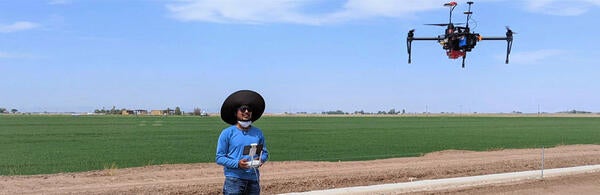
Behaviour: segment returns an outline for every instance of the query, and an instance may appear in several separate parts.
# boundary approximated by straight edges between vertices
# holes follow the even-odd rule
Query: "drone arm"
[[[440,40],[440,38],[426,37],[414,37],[414,29],[411,30],[410,29],[407,35],[407,43],[408,61],[409,65],[411,62],[411,51],[412,41],[415,40]]]
[[[503,40],[507,41],[507,47],[506,58],[505,63],[508,64],[509,62],[509,56],[511,51],[513,38],[511,37],[513,36],[510,36],[506,37],[484,37],[480,39],[483,40]]]
[[[434,37],[413,37],[412,40],[433,40],[438,41],[443,39],[444,38]]]
[[[407,39],[407,43],[408,61],[409,65],[411,62],[411,57],[412,41],[417,40],[417,41],[424,40],[431,40],[438,41],[442,39],[435,37],[413,37],[414,33],[413,35],[412,31],[409,31],[409,33]]]
[[[482,37],[481,40],[508,40],[508,38],[506,37]]]

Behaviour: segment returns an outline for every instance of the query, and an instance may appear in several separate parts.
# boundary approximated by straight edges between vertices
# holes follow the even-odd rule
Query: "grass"
[[[549,147],[559,145],[582,144],[600,144],[600,118],[538,117],[327,117],[271,117],[265,116],[254,124],[264,130],[272,161],[303,160],[317,161],[364,160],[396,157],[417,156],[430,152],[451,149],[475,150],[480,151],[515,148]],[[227,126],[219,117],[187,117],[83,116],[17,116],[5,115],[0,117],[0,175],[22,175],[109,169],[170,163],[214,162],[217,139],[221,130]]]
[[[260,125],[268,135],[269,147],[278,149],[272,154],[279,160],[324,160],[328,161],[347,160],[361,160],[396,157],[415,156],[430,152],[451,149],[457,149],[481,151],[492,150],[503,148],[528,148],[546,146],[554,146],[560,144],[600,144],[600,120],[596,118],[502,117],[364,117],[334,118],[318,117],[296,118],[281,118],[273,117],[264,119]]]
[[[9,117],[0,117],[0,149],[0,174],[27,174],[69,172],[104,169],[107,164],[122,167],[143,166],[151,164],[209,162],[215,158],[208,153],[214,153],[216,146],[215,140],[220,130],[224,125],[214,118],[170,117],[138,117],[90,116],[11,116]],[[6,172],[12,168],[18,171]]]

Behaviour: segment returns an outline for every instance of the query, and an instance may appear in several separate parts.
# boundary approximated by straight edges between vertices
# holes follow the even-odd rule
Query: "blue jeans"
[[[223,188],[223,194],[228,195],[256,195],[260,194],[260,186],[258,182],[259,181],[240,179],[241,178],[227,177],[226,176]]]

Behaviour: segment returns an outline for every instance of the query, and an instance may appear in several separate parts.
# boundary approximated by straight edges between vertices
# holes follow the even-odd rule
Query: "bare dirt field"
[[[427,179],[446,178],[531,170],[539,170],[541,165],[541,149],[509,149],[481,152],[451,150],[431,153],[420,157],[399,158],[367,161],[343,162],[303,162],[297,161],[269,162],[261,168],[261,184],[263,194],[271,194],[317,190],[345,187],[414,181]],[[113,169],[76,173],[67,173],[26,176],[0,176],[0,194],[169,194],[220,194],[223,181],[223,168],[213,163],[162,165],[120,169]],[[564,177],[556,177],[544,179],[466,188],[451,189],[440,191],[418,192],[423,194],[600,194],[600,173],[589,173]],[[545,169],[600,164],[600,145],[572,145],[545,149]]]

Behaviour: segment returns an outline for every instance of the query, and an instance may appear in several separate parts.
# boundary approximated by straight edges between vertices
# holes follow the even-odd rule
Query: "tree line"
[[[193,112],[186,113],[179,108],[181,107],[175,107],[175,109],[168,108],[164,110],[161,110],[167,115],[183,115],[204,116],[209,116],[206,112],[199,108],[194,108]],[[99,109],[95,109],[94,112],[95,114],[116,115],[122,115],[124,111],[128,111],[129,110],[124,108],[118,109],[114,106],[110,109],[104,109],[106,108]],[[10,114],[10,113],[14,114],[19,113],[19,110],[14,108],[10,109],[10,110],[4,107],[0,107],[0,114]]]
[[[391,115],[404,114],[406,113],[405,109],[402,109],[402,111],[396,111],[395,109],[391,109],[388,111],[379,111],[374,113],[368,112],[362,111],[364,110],[356,111],[352,114],[367,115],[373,114],[382,115]],[[329,115],[345,115],[350,114],[350,113],[342,111],[343,110],[337,110],[333,111],[325,111],[320,114]]]
[[[5,108],[0,108],[0,113],[9,113],[9,110]],[[10,109],[10,113],[13,113],[14,114],[18,112],[18,109],[12,108],[14,109]]]
[[[175,109],[168,108],[164,110],[161,111],[163,111],[165,115],[188,115],[201,116],[205,116],[208,115],[199,108],[194,108],[193,112],[189,113],[186,113],[181,110],[180,107],[175,107]],[[110,109],[104,109],[106,108],[99,109],[95,109],[94,112],[96,114],[117,115],[121,115],[125,112],[130,110],[124,108],[118,109],[114,106]],[[146,111],[147,113],[147,110],[143,110]]]

